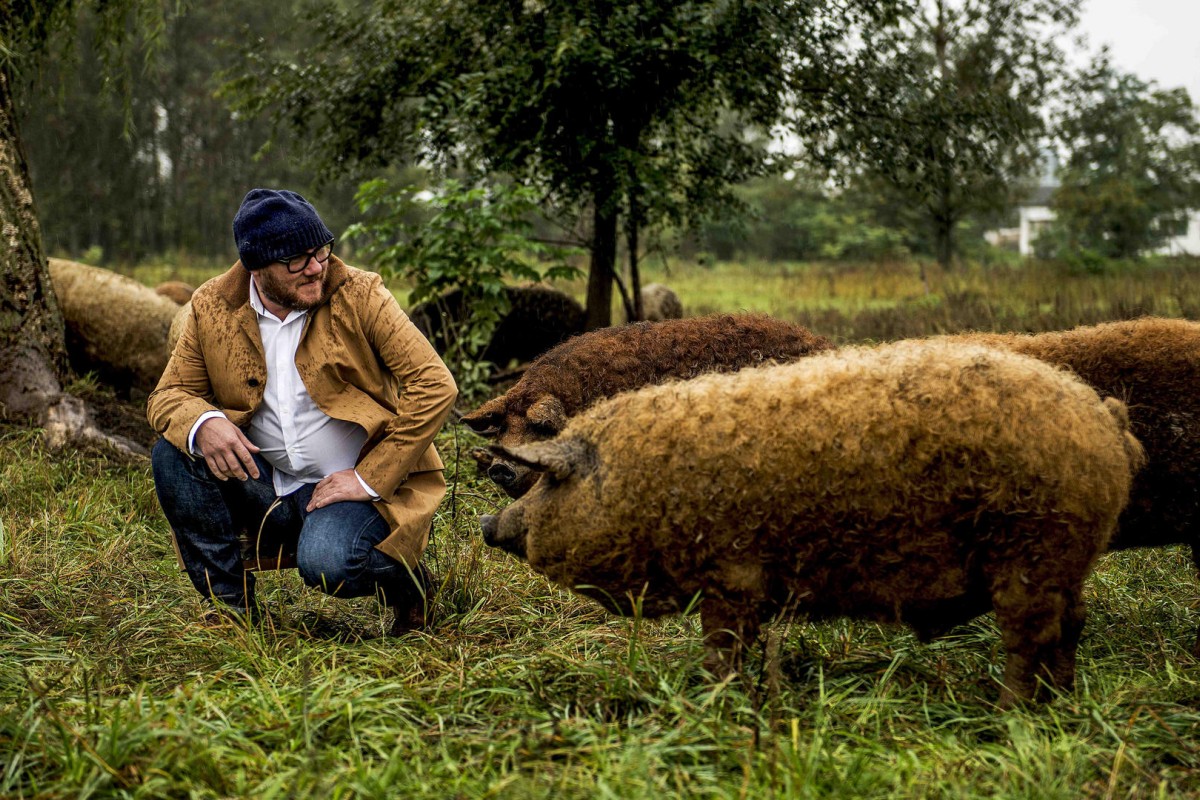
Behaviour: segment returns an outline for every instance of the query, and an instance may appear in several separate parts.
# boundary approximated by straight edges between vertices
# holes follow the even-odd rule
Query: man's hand
[[[311,498],[306,510],[310,512],[336,502],[351,501],[368,501],[372,498],[363,487],[353,468],[330,474],[316,484]]]
[[[245,481],[248,476],[257,479],[260,473],[251,454],[259,452],[259,448],[250,441],[241,430],[226,418],[214,417],[201,424],[195,435],[195,445],[203,456],[212,474],[218,479],[224,481],[231,477]]]

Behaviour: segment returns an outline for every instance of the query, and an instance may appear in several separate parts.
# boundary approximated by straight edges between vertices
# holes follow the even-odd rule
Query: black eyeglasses
[[[328,260],[332,252],[334,241],[331,240],[325,244],[311,250],[286,258],[278,259],[285,267],[290,274],[295,274],[304,270],[308,266],[310,259],[314,259],[323,266]]]

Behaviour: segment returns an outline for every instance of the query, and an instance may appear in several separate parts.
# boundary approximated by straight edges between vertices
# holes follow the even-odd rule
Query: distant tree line
[[[1077,20],[1077,0],[927,0],[911,4],[866,0],[827,12],[819,5],[784,4],[761,15],[738,4],[643,2],[618,9],[590,0],[513,6],[465,0],[409,3],[244,4],[227,1],[165,7],[153,59],[131,59],[128,85],[117,86],[93,44],[99,19],[85,2],[75,8],[76,26],[18,81],[22,127],[48,249],[128,261],[171,252],[217,258],[231,254],[227,221],[246,189],[256,185],[291,185],[311,195],[339,232],[358,217],[351,199],[359,182],[420,163],[468,183],[500,179],[524,183],[542,194],[542,219],[559,220],[563,239],[590,248],[592,306],[604,306],[614,277],[637,278],[637,260],[665,229],[693,231],[685,240],[717,258],[738,252],[761,258],[867,258],[930,254],[946,264],[963,252],[962,233],[1003,222],[1037,170],[1039,154],[1056,142],[1063,155],[1063,186],[1054,201],[1060,220],[1041,245],[1045,255],[1087,248],[1106,257],[1143,253],[1179,227],[1182,209],[1198,205],[1196,112],[1184,90],[1164,90],[1115,69],[1105,55],[1075,75],[1067,68],[1061,44]],[[791,159],[765,146],[773,130],[789,130],[800,155]]]
[[[264,150],[273,128],[271,116],[251,117],[234,115],[219,91],[246,47],[300,53],[311,43],[312,31],[300,28],[292,4],[218,2],[165,5],[160,28],[151,32],[131,28],[136,45],[123,56],[129,60],[126,86],[119,85],[105,63],[107,55],[96,46],[101,20],[87,3],[74,7],[75,27],[58,32],[39,67],[20,73],[21,121],[47,251],[78,255],[91,250],[105,261],[130,261],[169,253],[212,258],[235,255],[229,221],[246,191],[256,186],[289,186],[312,196],[337,231],[353,219],[354,175],[320,181],[285,138]],[[146,49],[150,32],[156,38],[152,58],[135,55]]]
[[[1075,75],[1067,68],[1061,44],[1077,20],[1077,0],[927,0],[910,5],[862,0],[824,18],[821,7],[786,4],[789,14],[730,12],[729,4],[644,2],[617,10],[591,0],[520,6],[458,0],[453,3],[328,3],[304,14],[305,2],[258,5],[224,2],[166,8],[154,58],[134,64],[126,93],[114,85],[92,43],[97,20],[86,4],[79,8],[73,47],[52,47],[39,69],[23,76],[22,122],[47,246],[53,251],[128,260],[166,253],[229,256],[228,219],[244,191],[253,185],[289,185],[311,194],[339,232],[357,218],[352,196],[358,182],[419,163],[460,180],[521,182],[542,194],[541,234],[588,247],[592,259],[590,305],[605,308],[614,276],[637,280],[638,259],[673,229],[706,255],[834,259],[930,255],[947,264],[970,249],[983,226],[1002,224],[1038,169],[1039,154],[1055,143],[1063,154],[1063,186],[1054,201],[1060,220],[1040,246],[1047,256],[1085,250],[1107,257],[1144,253],[1178,228],[1183,209],[1197,206],[1196,116],[1189,97],[1119,73],[1104,56]],[[800,156],[790,159],[765,146],[773,128],[790,130]],[[558,235],[543,221],[559,220]]]

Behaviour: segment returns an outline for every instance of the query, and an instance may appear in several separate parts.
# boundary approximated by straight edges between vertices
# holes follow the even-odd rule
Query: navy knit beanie
[[[247,193],[233,221],[234,238],[242,264],[248,270],[260,269],[275,261],[309,251],[330,241],[334,238],[311,204],[297,192],[257,188]]]

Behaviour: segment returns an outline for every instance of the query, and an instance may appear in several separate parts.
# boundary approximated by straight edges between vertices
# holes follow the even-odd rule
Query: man
[[[377,275],[349,267],[332,254],[334,238],[310,203],[295,192],[256,188],[246,195],[232,223],[240,259],[229,271],[205,283],[192,296],[192,310],[158,386],[148,399],[147,420],[163,437],[152,451],[156,490],[191,582],[219,614],[245,618],[254,615],[254,573],[242,570],[240,532],[248,530],[262,551],[293,553],[305,583],[339,598],[379,594],[395,611],[393,634],[423,626],[429,575],[420,562],[435,511],[445,492],[443,464],[431,443],[458,396],[453,378],[426,339],[416,330]]]

